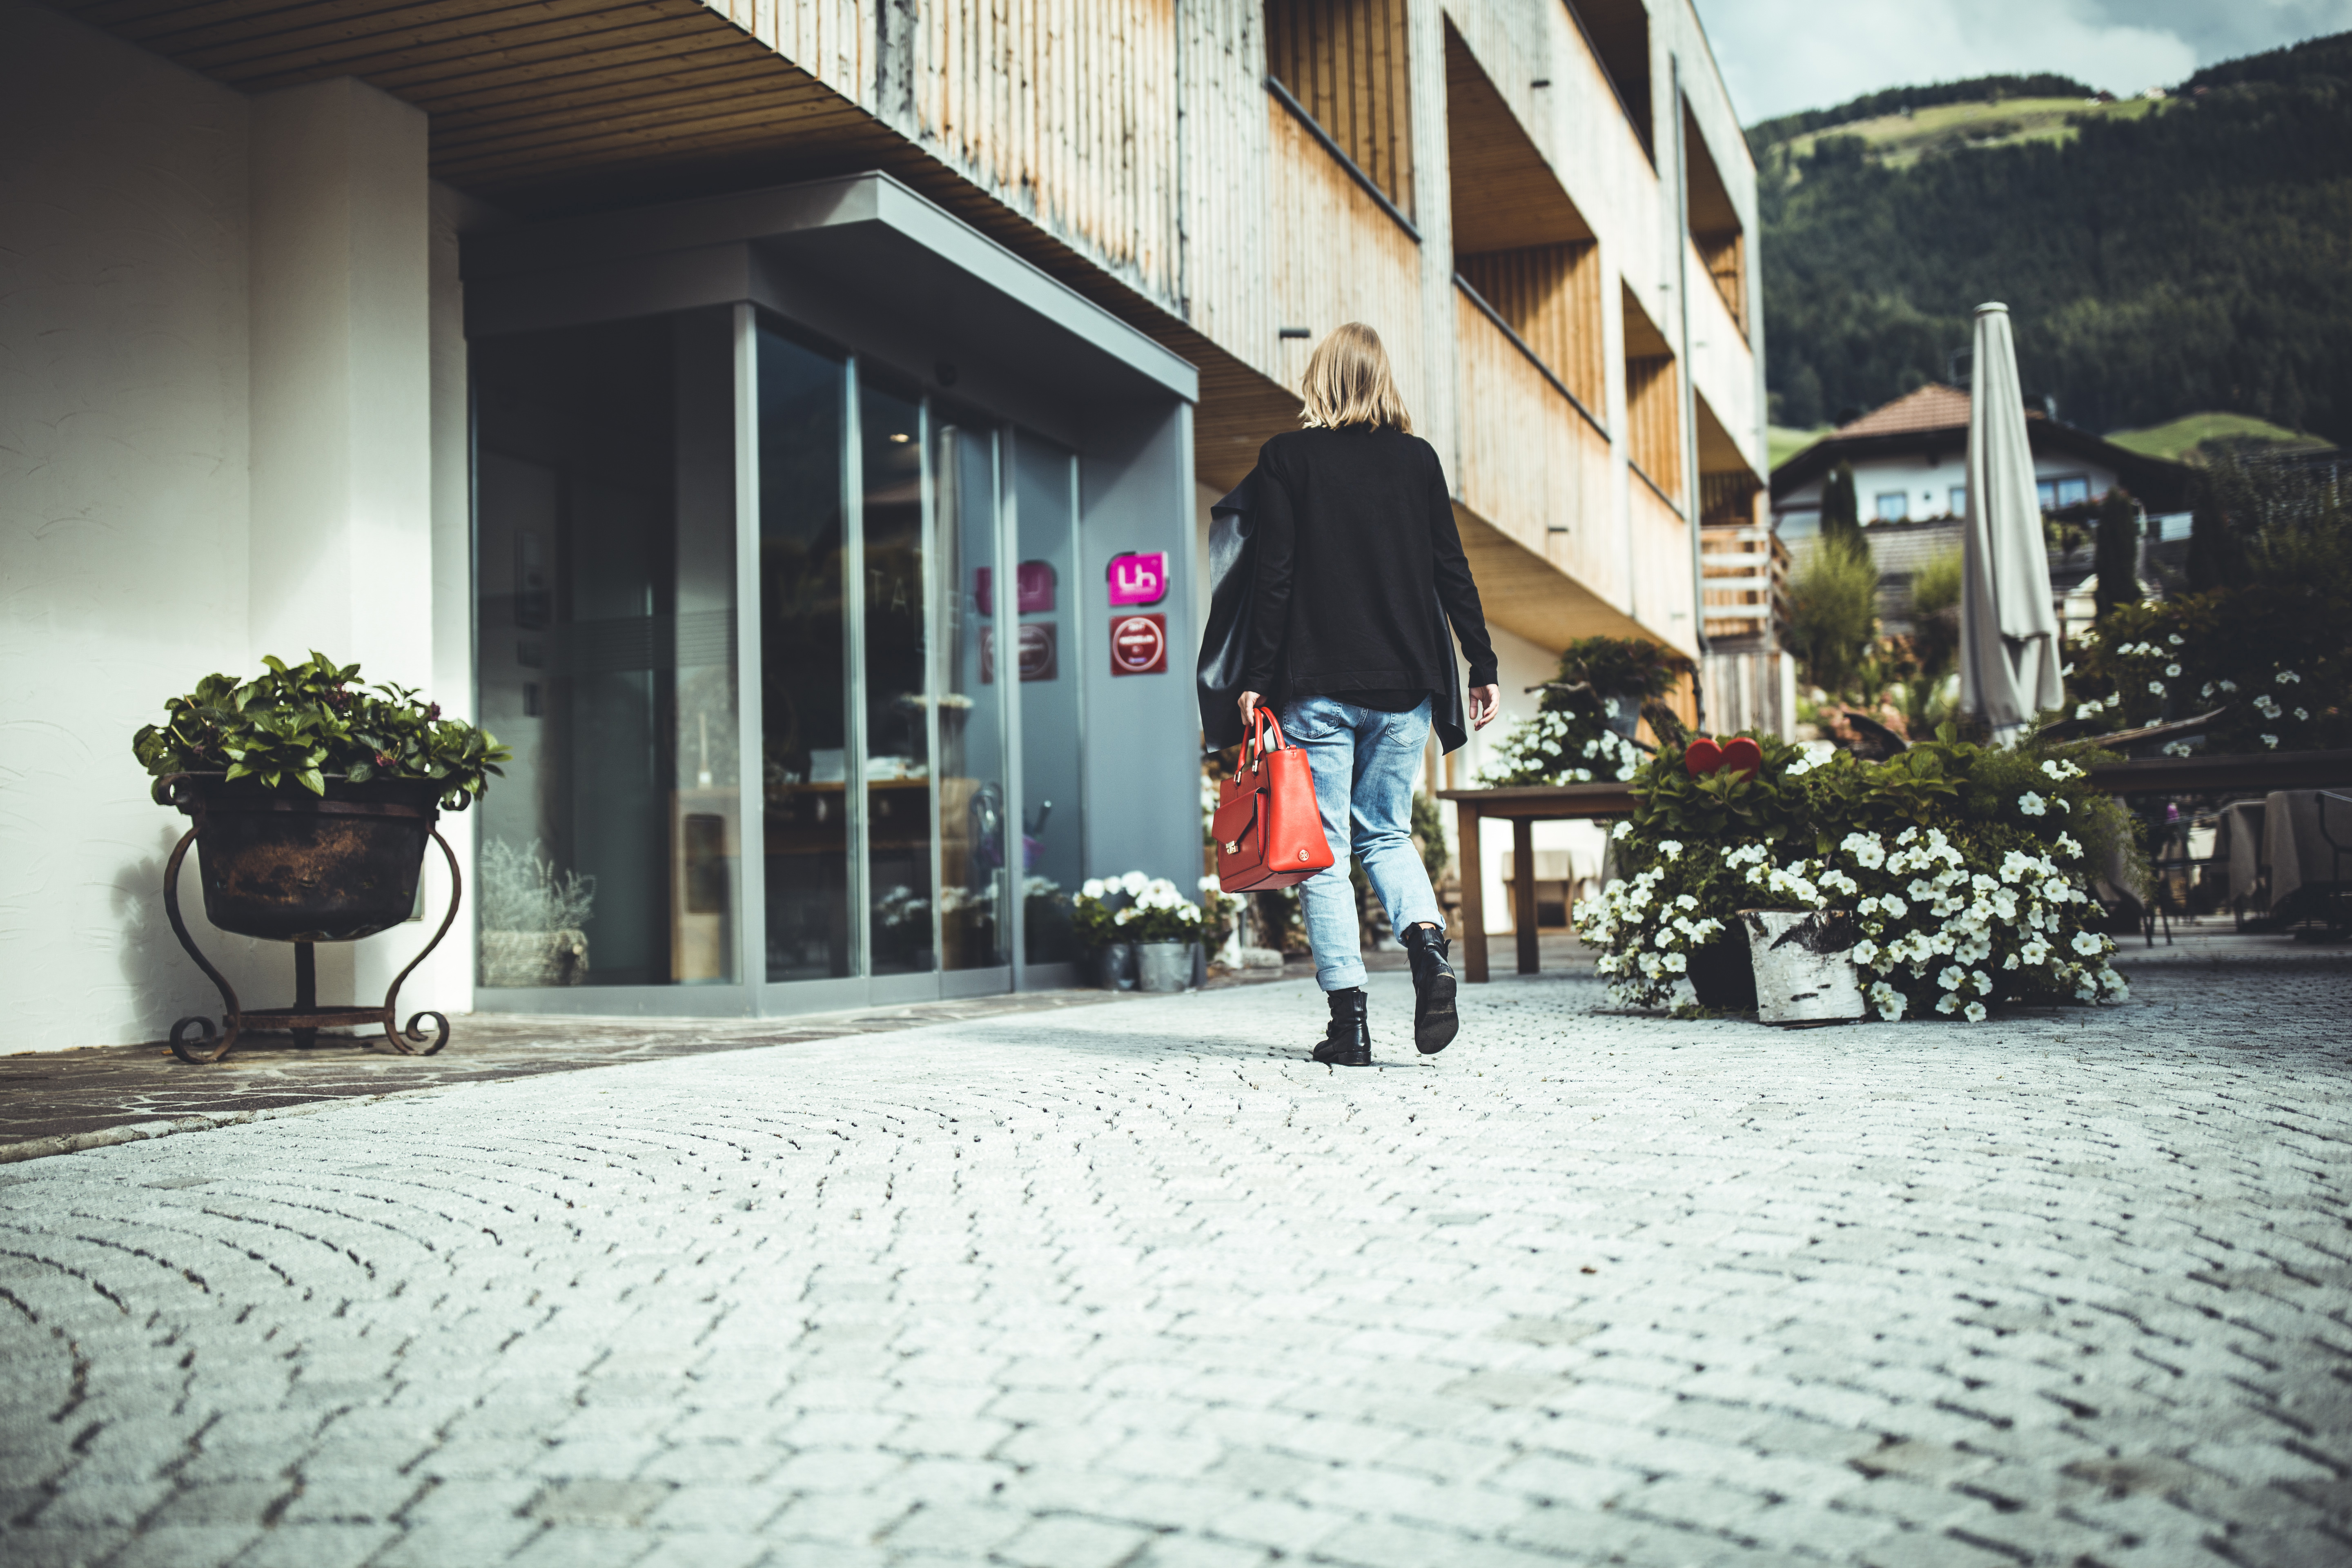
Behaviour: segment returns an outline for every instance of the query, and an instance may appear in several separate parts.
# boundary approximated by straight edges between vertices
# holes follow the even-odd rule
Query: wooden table
[[[1489,980],[1480,837],[1484,817],[1506,818],[1511,822],[1515,864],[1514,912],[1517,973],[1534,974],[1539,968],[1531,826],[1538,820],[1570,820],[1624,816],[1635,804],[1627,783],[1612,782],[1441,791],[1438,797],[1456,805],[1465,980],[1477,984]],[[2088,777],[2094,785],[2116,795],[2205,793],[2246,790],[2312,789],[2352,785],[2352,749],[2251,755],[2199,755],[2128,760],[2093,767]]]
[[[1626,783],[1612,781],[1567,785],[1534,785],[1439,792],[1439,797],[1456,805],[1465,979],[1474,984],[1489,980],[1480,838],[1483,817],[1508,818],[1512,826],[1515,862],[1514,914],[1518,973],[1532,974],[1539,970],[1531,826],[1537,821],[1624,816],[1635,804]]]

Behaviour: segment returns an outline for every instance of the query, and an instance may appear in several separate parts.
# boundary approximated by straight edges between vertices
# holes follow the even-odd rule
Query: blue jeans
[[[1313,696],[1295,700],[1279,713],[1285,734],[1308,756],[1326,837],[1335,851],[1334,865],[1299,884],[1305,921],[1316,961],[1318,984],[1327,992],[1362,986],[1366,973],[1360,956],[1358,910],[1349,868],[1349,849],[1361,863],[1397,933],[1424,921],[1443,927],[1444,920],[1410,834],[1412,789],[1421,768],[1431,724],[1430,700],[1409,712],[1392,713],[1360,707],[1333,697]]]

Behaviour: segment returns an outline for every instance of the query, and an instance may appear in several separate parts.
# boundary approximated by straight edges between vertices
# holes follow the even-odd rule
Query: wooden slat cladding
[[[1687,220],[1693,244],[1736,326],[1745,334],[1748,331],[1743,234],[1737,209],[1696,116],[1685,110],[1684,137],[1687,165]]]
[[[1285,109],[1269,97],[1265,101],[1270,143],[1271,224],[1275,237],[1268,282],[1281,326],[1307,328],[1308,339],[1282,341],[1278,379],[1286,388],[1298,385],[1314,342],[1344,321],[1358,321],[1372,326],[1383,341],[1401,391],[1412,409],[1423,408],[1421,271],[1418,246]]]
[[[1629,356],[1625,363],[1627,410],[1626,433],[1628,459],[1674,504],[1682,500],[1679,399],[1675,361],[1670,354]]]
[[[1692,239],[1703,264],[1733,321],[1744,335],[1747,331],[1744,237],[1738,229],[1726,232],[1693,233]]]
[[[1622,606],[1627,602],[1615,509],[1611,506],[1609,444],[1584,416],[1559,396],[1520,351],[1467,299],[1457,295],[1455,321],[1461,395],[1459,487],[1464,504],[1601,598]]]
[[[1594,417],[1605,407],[1606,357],[1603,338],[1601,273],[1597,243],[1585,241],[1459,257],[1456,268]]]
[[[1265,0],[1266,67],[1357,164],[1408,216],[1414,214],[1407,43],[1408,0]]]
[[[1684,504],[1680,393],[1677,366],[1665,336],[1650,319],[1630,287],[1622,287],[1622,301],[1626,409],[1624,438],[1628,460],[1675,508]]]

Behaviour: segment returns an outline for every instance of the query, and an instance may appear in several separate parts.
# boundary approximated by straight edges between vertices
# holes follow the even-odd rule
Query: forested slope
[[[2352,443],[2352,33],[2201,70],[2152,114],[2085,114],[2071,140],[1942,151],[1899,168],[1880,163],[1864,139],[1822,130],[1818,116],[1791,116],[1758,129],[1769,371],[1775,424],[1809,427],[1947,376],[1948,351],[1967,346],[1972,307],[1997,299],[2011,307],[2026,388],[2056,396],[2062,418],[2096,430],[2152,425],[2200,409],[2231,409]],[[1810,156],[1791,156],[1787,137],[1818,132]]]

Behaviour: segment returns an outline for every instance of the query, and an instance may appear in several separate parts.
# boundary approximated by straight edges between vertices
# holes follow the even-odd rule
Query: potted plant
[[[1741,910],[1837,911],[1852,921],[1851,954],[1866,1000],[1885,1019],[1930,1015],[1981,1021],[1993,999],[2120,1001],[2128,989],[2107,962],[2115,948],[2089,888],[2092,868],[2136,845],[2136,826],[2116,801],[2088,786],[2080,747],[1998,749],[1958,742],[1949,728],[1883,762],[1838,752],[1828,758],[1763,737],[1754,770],[1691,773],[1681,754],[1661,755],[1634,778],[1635,812],[1612,831],[1621,877],[1575,911],[1580,935],[1601,952],[1600,966],[1619,1001],[1688,1013],[1716,1005],[1695,973],[1738,928]]]
[[[1645,639],[1597,637],[1572,642],[1562,655],[1555,679],[1543,686],[1537,715],[1515,724],[1500,742],[1495,758],[1481,773],[1481,783],[1492,786],[1579,784],[1597,780],[1631,778],[1644,760],[1644,750],[1633,739],[1644,704],[1662,697],[1694,668],[1684,656]]]
[[[1097,986],[1109,990],[1134,990],[1138,984],[1137,959],[1133,937],[1123,929],[1118,917],[1130,911],[1134,898],[1149,882],[1140,871],[1132,871],[1120,878],[1087,879],[1070,904],[1072,931],[1088,953]]]
[[[572,872],[560,872],[535,839],[525,848],[493,838],[481,846],[477,901],[480,924],[480,976],[483,986],[518,988],[579,985],[586,981],[589,966],[589,945],[584,928],[592,919],[596,879]]]
[[[441,716],[440,709],[397,685],[357,686],[358,668],[315,653],[299,666],[267,658],[265,673],[242,682],[216,673],[167,703],[163,723],[143,726],[133,738],[133,753],[155,780],[153,797],[194,819],[166,868],[165,908],[184,945],[223,991],[228,1030],[209,1060],[226,1053],[247,1016],[226,982],[194,946],[177,913],[176,872],[191,841],[199,848],[205,915],[220,930],[297,945],[297,1007],[266,1013],[273,1024],[299,1031],[341,1023],[382,1021],[395,1048],[408,1049],[389,1021],[404,970],[380,1009],[317,1010],[310,995],[310,943],[359,940],[405,921],[415,907],[423,855],[440,809],[464,809],[510,754],[484,730]],[[434,944],[456,919],[455,886],[452,901]],[[187,1026],[210,1020],[184,1019],[173,1026],[175,1050]]]

